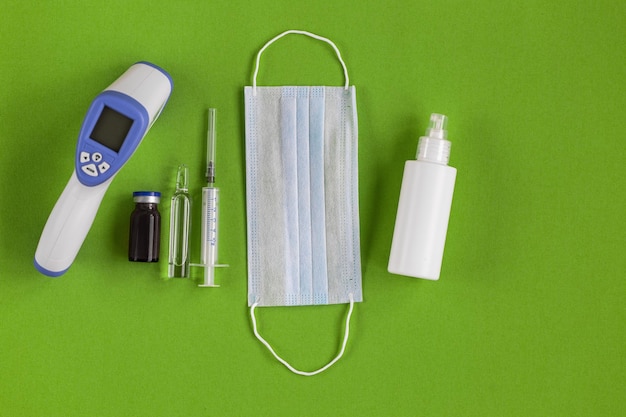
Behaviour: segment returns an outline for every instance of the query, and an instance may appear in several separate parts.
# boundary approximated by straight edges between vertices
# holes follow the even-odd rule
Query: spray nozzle
[[[434,113],[430,115],[430,120],[428,128],[426,131],[426,136],[441,139],[447,139],[447,125],[448,119],[445,115],[441,114]]]

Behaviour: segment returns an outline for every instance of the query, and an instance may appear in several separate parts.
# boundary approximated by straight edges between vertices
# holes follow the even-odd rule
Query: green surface
[[[4,0],[0,10],[0,416],[417,416],[622,416],[626,414],[626,167],[626,3],[615,1],[475,1],[333,1],[329,3],[282,1],[29,2]],[[243,116],[243,86],[250,84],[254,55],[266,40],[287,29],[305,29],[333,39],[341,49],[357,92],[360,138],[360,191],[364,302],[356,306],[346,357],[325,373],[310,379],[293,375],[276,362],[252,335],[247,306]],[[90,233],[71,271],[57,280],[36,273],[31,261],[45,220],[71,174],[77,134],[86,109],[95,95],[137,60],[149,60],[169,70],[175,83],[172,99],[142,145],[111,186]],[[126,261],[128,224],[134,189],[155,189],[171,195],[177,163],[188,163],[196,202],[203,179],[203,149],[207,107],[218,108],[218,181],[222,188],[221,259],[232,267],[219,272],[220,289],[198,289],[192,281],[164,281],[167,233],[162,236],[162,260],[157,266]],[[451,162],[458,174],[441,279],[437,283],[390,275],[386,269],[404,161],[412,157],[432,111],[450,116]],[[297,367],[314,370],[336,354],[346,306],[261,309],[258,313],[263,334]],[[311,84],[342,85],[342,74],[330,48],[307,38],[294,36],[281,40],[264,55],[259,81],[266,85]],[[170,209],[166,197],[160,211],[166,220]],[[192,242],[197,255],[199,233]]]

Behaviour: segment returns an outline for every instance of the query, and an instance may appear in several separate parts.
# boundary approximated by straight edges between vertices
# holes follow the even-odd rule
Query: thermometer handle
[[[92,225],[101,202],[111,182],[113,177],[98,186],[92,187],[83,185],[78,179],[74,170],[69,181],[53,209],[44,228],[35,255],[35,266],[41,273],[53,277],[58,277],[67,271],[74,260]]]

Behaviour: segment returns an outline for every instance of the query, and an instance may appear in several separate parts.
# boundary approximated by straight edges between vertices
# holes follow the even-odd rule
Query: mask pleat
[[[284,185],[284,204],[281,210],[284,224],[283,229],[286,241],[285,254],[284,288],[287,305],[297,305],[301,303],[300,296],[300,261],[301,255],[300,251],[299,210],[298,152],[297,139],[297,103],[296,96],[297,90],[293,88],[284,88],[281,100],[281,108],[280,143],[282,159],[281,163],[282,167],[281,174]]]
[[[328,288],[326,230],[326,215],[325,210],[326,202],[324,186],[325,171],[324,166],[324,114],[325,100],[324,87],[312,87],[310,92],[309,109],[310,122],[309,126],[311,179],[312,253],[312,284],[314,297],[313,304],[328,304]]]

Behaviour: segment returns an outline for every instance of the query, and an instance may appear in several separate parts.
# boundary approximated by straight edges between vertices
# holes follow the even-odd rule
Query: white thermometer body
[[[34,264],[41,273],[54,277],[62,275],[72,264],[94,220],[103,197],[115,176],[138,147],[147,132],[159,115],[171,93],[172,81],[168,73],[155,65],[145,62],[140,62],[133,65],[112,84],[95,98],[88,111],[80,131],[75,158],[75,168],[69,181],[54,207],[43,230],[35,255]]]

